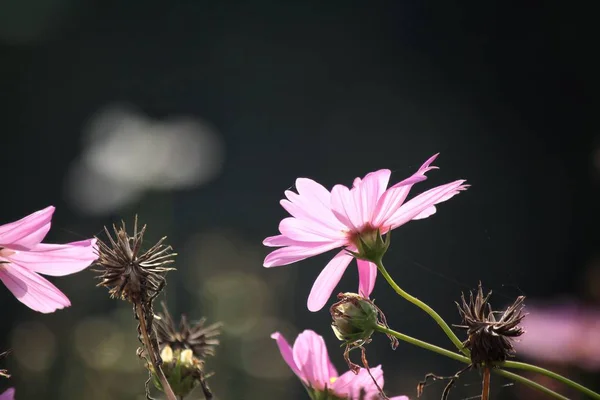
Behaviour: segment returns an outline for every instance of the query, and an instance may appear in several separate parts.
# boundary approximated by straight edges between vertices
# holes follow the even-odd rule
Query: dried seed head
[[[221,323],[214,323],[205,327],[206,318],[203,318],[193,324],[189,323],[185,315],[181,316],[179,327],[177,327],[170,314],[166,306],[163,301],[162,305],[163,309],[163,314],[158,314],[154,321],[158,342],[161,347],[169,346],[174,350],[183,350],[190,349],[198,359],[203,360],[208,356],[213,356],[215,352],[215,348],[219,345],[219,341],[217,337],[220,333]]]
[[[175,269],[168,266],[174,262],[173,257],[177,254],[172,252],[172,248],[163,244],[166,236],[148,250],[142,253],[143,238],[146,228],[146,224],[138,232],[137,215],[135,218],[133,235],[129,236],[126,230],[125,221],[119,229],[113,224],[114,239],[105,226],[108,242],[98,239],[99,257],[95,264],[95,271],[101,274],[97,277],[102,281],[97,285],[109,288],[110,297],[126,300],[136,304],[145,304],[152,301],[160,292],[166,283],[164,275],[169,271]]]
[[[462,305],[456,303],[463,320],[464,325],[454,325],[467,330],[468,338],[464,343],[465,348],[471,350],[471,360],[474,366],[479,366],[483,363],[490,364],[504,361],[509,357],[514,356],[515,351],[511,340],[521,335],[525,332],[519,325],[525,316],[523,312],[525,296],[519,296],[512,305],[504,311],[492,311],[491,305],[487,302],[492,292],[484,297],[481,282],[475,297],[470,293],[469,303],[461,294]]]

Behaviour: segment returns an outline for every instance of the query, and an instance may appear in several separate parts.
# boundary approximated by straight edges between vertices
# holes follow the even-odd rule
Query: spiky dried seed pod
[[[134,223],[133,235],[129,236],[126,230],[125,221],[119,229],[113,224],[113,228],[115,237],[113,238],[106,227],[104,228],[108,241],[104,242],[98,238],[99,258],[94,264],[97,268],[93,271],[101,273],[98,277],[101,281],[97,286],[107,287],[112,298],[118,298],[137,304],[144,304],[150,302],[160,293],[166,282],[164,276],[168,271],[176,269],[168,266],[174,262],[173,257],[177,254],[172,252],[171,246],[164,245],[165,236],[147,251],[142,252],[143,237],[146,230],[146,224],[138,232],[138,220],[136,215]]]
[[[509,357],[513,357],[515,352],[512,342],[514,338],[522,335],[524,331],[519,325],[526,315],[523,311],[525,296],[519,296],[512,305],[504,311],[493,311],[488,301],[491,291],[484,297],[481,282],[475,297],[470,293],[469,303],[466,300],[464,294],[461,295],[462,305],[456,302],[459,312],[462,316],[464,325],[454,325],[467,330],[468,337],[464,344],[465,348],[470,350],[472,363],[476,366],[483,364],[492,364],[505,361]],[[498,319],[494,314],[502,314]]]
[[[219,340],[217,337],[220,333],[221,323],[217,322],[207,326],[205,324],[207,318],[202,318],[197,322],[193,323],[189,323],[185,315],[182,315],[178,327],[176,325],[164,302],[162,302],[163,313],[158,313],[154,321],[158,341],[161,347],[168,345],[174,350],[181,350],[190,349],[197,358],[202,360],[215,354],[215,349],[219,344]]]

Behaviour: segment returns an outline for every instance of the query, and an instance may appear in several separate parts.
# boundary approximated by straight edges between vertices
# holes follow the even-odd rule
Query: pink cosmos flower
[[[7,389],[4,393],[0,394],[0,400],[14,400],[15,389],[13,388]]]
[[[57,288],[37,273],[53,276],[62,276],[81,271],[90,265],[97,257],[95,239],[80,241],[67,244],[46,244],[41,242],[50,229],[52,216],[55,208],[51,206],[34,213],[18,221],[0,226],[0,279],[19,301],[36,311],[44,313],[50,313],[71,305],[69,299]]]
[[[351,370],[339,376],[329,357],[323,338],[311,330],[306,330],[297,337],[293,349],[279,332],[272,333],[271,338],[275,339],[284,360],[305,386],[312,390],[320,392],[330,391],[333,395],[342,399],[353,400],[360,400],[361,389],[366,395],[364,400],[375,400],[379,398],[379,391],[366,369],[362,368],[356,376]],[[380,365],[369,370],[382,389],[384,385],[383,372]],[[405,396],[396,396],[389,400],[410,400]]]
[[[467,187],[464,180],[459,180],[433,188],[405,202],[412,185],[426,179],[425,173],[438,167],[430,166],[438,154],[430,158],[410,177],[388,188],[391,170],[383,169],[368,174],[362,179],[356,177],[352,189],[342,185],[335,185],[330,192],[317,182],[307,178],[297,178],[296,183],[297,194],[290,190],[285,191],[286,199],[279,201],[283,208],[293,216],[282,220],[279,226],[280,235],[269,237],[262,242],[265,246],[282,247],[268,254],[264,261],[264,267],[272,267],[290,264],[340,247],[344,248],[327,264],[317,278],[311,290],[307,303],[309,311],[318,311],[325,305],[353,257],[346,250],[357,251],[356,243],[359,236],[379,230],[383,234],[412,220],[427,218],[436,212],[435,205],[449,199]],[[373,290],[378,269],[373,263],[357,259],[359,278],[359,293],[367,298]]]

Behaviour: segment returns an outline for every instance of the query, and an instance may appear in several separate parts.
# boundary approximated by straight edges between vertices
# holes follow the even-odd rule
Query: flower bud
[[[170,346],[165,346],[161,352],[161,358],[164,364],[170,364],[173,360],[173,352]]]
[[[201,381],[203,377],[202,364],[199,360],[194,357],[192,350],[188,349],[183,350],[177,349],[174,352],[169,345],[166,345],[161,352],[161,357],[163,361],[162,369],[173,391],[177,396],[184,397],[188,395]],[[155,386],[162,391],[162,386],[152,367],[150,365]]]
[[[376,264],[380,263],[390,244],[391,240],[391,231],[388,231],[384,239],[379,229],[372,230],[368,228],[356,236],[354,243],[356,246],[357,252],[346,250],[356,258],[359,259],[372,262]]]
[[[341,293],[337,297],[341,300],[331,306],[330,311],[332,318],[332,329],[339,340],[349,342],[366,341],[371,337],[378,322],[379,311],[372,301],[357,294],[351,293]]]

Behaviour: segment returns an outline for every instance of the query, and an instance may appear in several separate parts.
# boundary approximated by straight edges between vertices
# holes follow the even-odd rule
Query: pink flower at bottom
[[[270,336],[275,339],[284,360],[305,386],[312,390],[319,392],[329,391],[333,395],[342,399],[353,400],[358,400],[362,390],[365,394],[364,400],[375,400],[379,398],[379,391],[366,369],[362,368],[358,374],[349,371],[339,376],[329,357],[323,338],[311,330],[306,330],[297,337],[292,348],[283,336],[277,331]],[[384,384],[383,372],[380,365],[369,370],[379,385],[382,389]],[[389,400],[410,400],[405,396],[396,396]]]
[[[269,237],[264,240],[263,245],[271,247],[281,247],[268,254],[264,261],[264,266],[268,268],[290,264],[340,247],[344,248],[327,264],[317,278],[310,292],[307,304],[309,311],[318,311],[325,305],[353,257],[346,250],[357,252],[356,244],[359,236],[371,233],[377,230],[384,234],[412,220],[427,218],[436,212],[435,205],[449,199],[467,187],[464,180],[457,180],[431,189],[405,202],[412,185],[426,179],[425,173],[438,167],[431,166],[437,155],[430,158],[410,177],[388,188],[391,170],[383,169],[367,174],[363,179],[355,178],[352,189],[342,185],[335,185],[330,192],[317,182],[307,178],[298,178],[295,185],[298,193],[289,190],[285,191],[286,199],[279,201],[283,208],[292,216],[282,220],[279,226],[280,235]],[[357,259],[359,278],[359,294],[368,298],[373,289],[377,273],[377,267],[372,263]]]
[[[0,400],[14,400],[15,389],[13,388],[7,389],[4,393],[0,394]]]
[[[45,244],[41,242],[49,231],[51,224],[51,219],[55,208],[51,206],[34,213],[20,220],[0,226],[0,279],[19,301],[34,310],[44,313],[50,313],[71,305],[69,299],[57,288],[39,274],[54,276],[64,276],[78,272],[86,268],[97,258],[96,243],[95,239],[74,242],[67,244]]]

